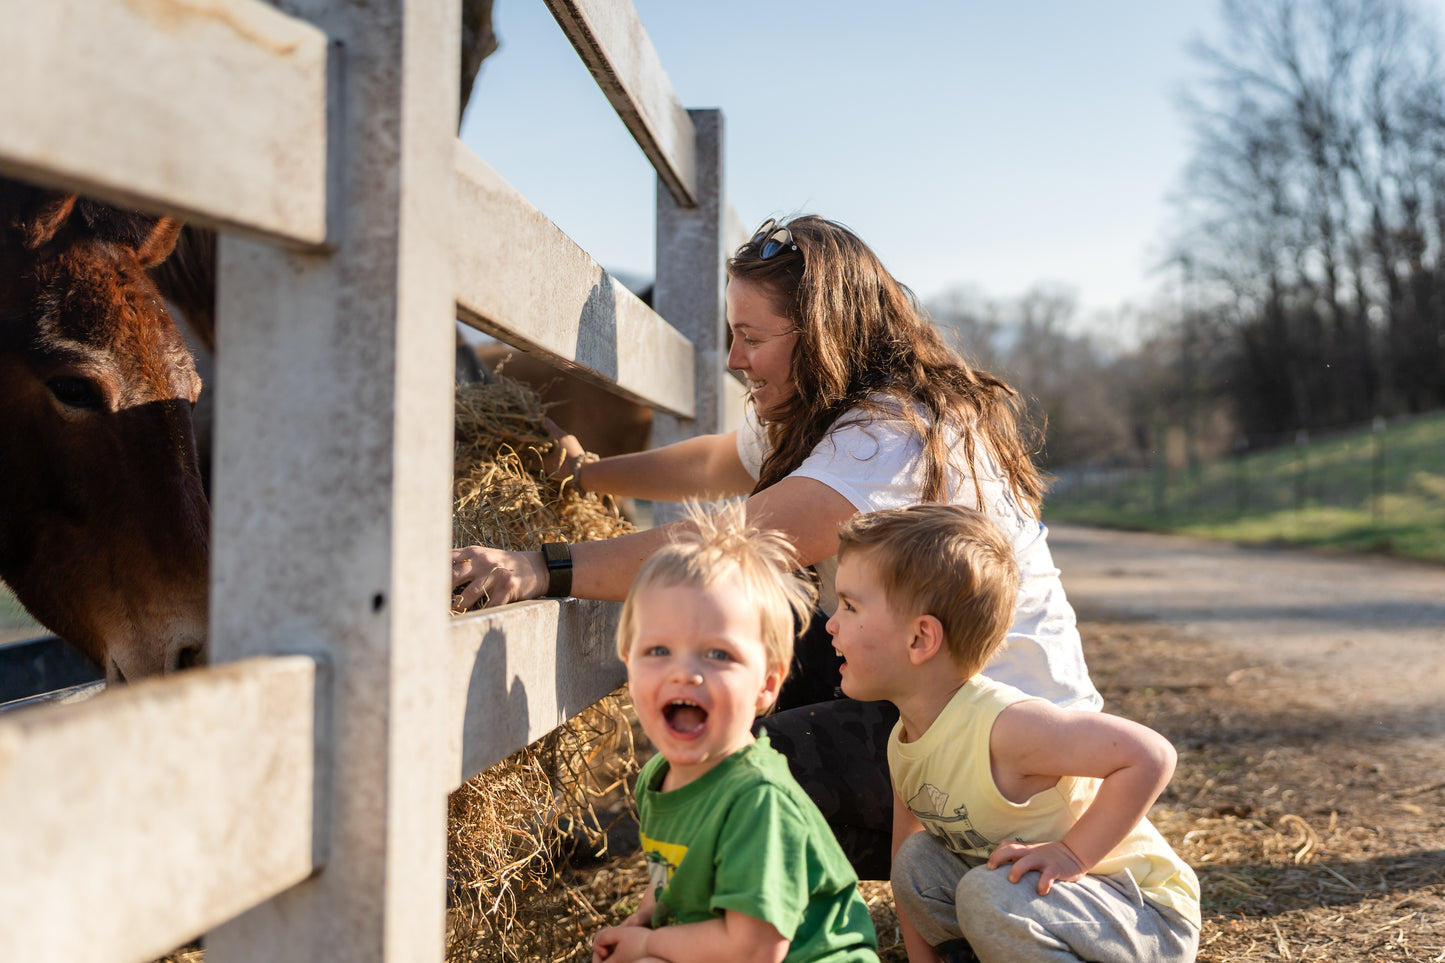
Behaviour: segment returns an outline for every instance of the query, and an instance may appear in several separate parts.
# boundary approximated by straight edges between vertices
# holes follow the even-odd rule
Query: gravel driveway
[[[1082,620],[1145,620],[1175,627],[1179,634],[1241,648],[1259,671],[1278,674],[1281,684],[1317,686],[1321,700],[1362,713],[1375,709],[1418,720],[1420,736],[1445,732],[1445,566],[1369,557],[1326,554],[1308,550],[1241,547],[1174,536],[1114,531],[1059,524],[1050,526],[1050,544],[1070,598]]]

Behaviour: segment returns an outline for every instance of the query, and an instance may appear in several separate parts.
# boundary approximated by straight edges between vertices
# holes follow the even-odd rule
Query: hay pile
[[[492,384],[461,385],[456,392],[453,540],[455,546],[478,544],[512,550],[539,550],[545,541],[593,541],[633,532],[633,526],[620,516],[608,499],[582,494],[545,476],[541,463],[553,446],[542,423],[546,409],[531,387],[503,376],[499,367]]]
[[[536,902],[555,898],[548,893],[557,867],[578,845],[593,853],[606,849],[606,835],[629,798],[626,779],[637,771],[634,741],[636,719],[623,687],[540,741],[464,784],[452,794],[449,805],[448,860],[450,895],[447,960],[520,960],[551,940],[535,930]],[[542,422],[546,410],[531,387],[504,377],[499,370],[492,383],[458,387],[455,412],[454,545],[482,544],[510,550],[537,550],[546,541],[584,541],[611,537],[635,530],[608,501],[551,480],[542,470],[543,458],[553,447]]]

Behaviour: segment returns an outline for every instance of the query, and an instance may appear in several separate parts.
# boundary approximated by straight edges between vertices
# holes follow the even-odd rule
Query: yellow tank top
[[[888,744],[889,769],[900,797],[928,831],[962,856],[984,860],[1004,841],[1034,843],[1061,840],[1094,799],[1100,779],[1064,776],[1052,788],[1039,792],[1024,803],[1012,803],[998,791],[991,774],[989,739],[995,719],[1007,706],[1033,698],[1013,687],[977,675],[962,686],[925,734],[911,743],[901,742],[901,722],[894,729]],[[1107,877],[1128,869],[1142,894],[1151,900],[1200,925],[1199,886],[1193,870],[1177,855],[1147,818],[1089,873]]]

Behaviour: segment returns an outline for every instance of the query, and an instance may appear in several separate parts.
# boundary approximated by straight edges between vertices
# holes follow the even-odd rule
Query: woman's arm
[[[1144,726],[1116,716],[1060,708],[1044,701],[1033,700],[1012,705],[999,714],[990,735],[990,754],[995,784],[1012,802],[1022,802],[1039,789],[1067,776],[1100,778],[1101,782],[1094,800],[1060,842],[1037,844],[1004,843],[990,856],[989,868],[1013,862],[1009,878],[1016,883],[1027,871],[1040,870],[1039,894],[1046,894],[1054,880],[1077,881],[1121,843],[1144,818],[1172,776],[1177,756],[1173,747],[1163,736]]]
[[[656,449],[613,456],[592,461],[577,461],[584,451],[581,441],[547,420],[548,430],[558,444],[544,464],[555,479],[569,473],[584,491],[662,501],[680,501],[690,498],[709,500],[748,494],[756,482],[747,472],[737,454],[737,432],[698,436]]]
[[[691,498],[711,500],[749,494],[756,482],[747,472],[737,454],[736,431],[724,434],[699,436],[656,449],[620,455],[581,464],[576,479],[585,491],[662,501],[681,501]]]
[[[780,529],[795,546],[799,565],[808,565],[837,553],[838,525],[857,512],[849,501],[833,489],[813,479],[790,477],[747,499],[748,520],[759,527]],[[542,596],[547,586],[546,565],[541,552],[509,552],[477,546],[453,550],[453,585],[462,587],[460,605],[465,610],[486,594],[488,607]],[[691,524],[684,520],[613,539],[574,543],[571,548],[573,562],[572,595],[581,598],[623,600],[642,562],[668,541],[675,526]],[[585,466],[589,471],[602,461]]]
[[[544,469],[558,479],[572,473],[583,490],[622,496],[666,500],[701,499],[746,494],[754,485],[736,452],[736,432],[695,437],[658,449],[588,462],[579,460],[584,451],[578,439],[546,419],[547,432],[558,442],[544,461]],[[453,589],[460,595],[456,607],[465,612],[482,599],[486,608],[543,596],[547,588],[547,570],[541,552],[515,552],[483,546],[469,546],[453,550]],[[573,596],[613,600],[622,600],[641,562],[668,540],[666,532],[655,529],[604,542],[609,547],[585,561],[573,546]]]

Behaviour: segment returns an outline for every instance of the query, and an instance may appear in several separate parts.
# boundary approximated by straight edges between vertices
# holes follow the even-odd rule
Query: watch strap
[[[562,542],[549,542],[543,544],[542,549],[548,575],[548,582],[545,597],[559,598],[570,596],[573,570],[573,565],[569,544]]]

